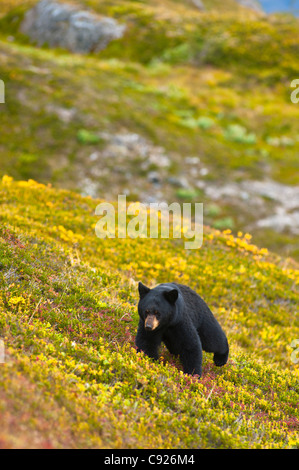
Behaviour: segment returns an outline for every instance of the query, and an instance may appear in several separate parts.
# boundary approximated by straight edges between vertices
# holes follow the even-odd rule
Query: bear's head
[[[160,329],[164,326],[173,324],[177,315],[177,300],[179,296],[178,290],[165,285],[160,285],[152,289],[139,282],[138,287],[140,299],[138,305],[138,312],[140,317],[144,322],[144,326],[147,331],[152,331]]]

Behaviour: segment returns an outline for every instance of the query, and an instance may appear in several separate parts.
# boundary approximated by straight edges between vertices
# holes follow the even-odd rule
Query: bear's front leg
[[[201,378],[202,368],[202,348],[200,339],[195,328],[190,324],[185,324],[181,331],[180,337],[182,341],[180,348],[181,348],[180,355],[181,360],[185,374],[195,375],[199,375]]]
[[[184,350],[180,355],[181,360],[183,367],[184,373],[192,375],[198,375],[200,378],[202,374],[202,351],[200,347],[196,348],[192,349],[194,350]]]
[[[146,331],[144,327],[144,323],[141,319],[139,322],[138,329],[135,342],[138,352],[142,351],[149,357],[155,360],[159,360],[159,347],[161,343],[161,333],[153,331]]]
[[[175,340],[176,348],[176,353],[179,354],[180,358],[185,374],[195,375],[199,375],[201,378],[202,368],[202,349],[201,342],[196,330],[190,322],[183,324],[181,323],[175,326],[172,330],[172,339]]]

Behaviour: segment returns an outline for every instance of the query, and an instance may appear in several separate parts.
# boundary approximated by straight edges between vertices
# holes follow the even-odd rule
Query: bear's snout
[[[147,316],[145,320],[145,329],[149,331],[152,331],[158,327],[159,323],[159,322],[156,316],[152,314],[151,314]]]

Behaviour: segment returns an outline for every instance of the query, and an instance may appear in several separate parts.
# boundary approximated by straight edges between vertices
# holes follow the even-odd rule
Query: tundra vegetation
[[[5,363],[0,366],[0,402],[1,422],[0,443],[4,447],[209,448],[298,448],[298,376],[297,353],[293,341],[299,337],[298,312],[298,270],[291,260],[284,259],[252,244],[250,235],[204,227],[204,244],[200,250],[185,250],[182,239],[99,239],[93,231],[98,218],[94,213],[96,200],[35,182],[15,181],[4,175],[0,192],[1,201],[0,276],[1,287],[0,308],[1,337],[5,345]],[[228,364],[222,368],[215,367],[211,354],[204,354],[202,379],[183,374],[179,360],[163,349],[160,362],[153,362],[144,355],[136,352],[134,342],[138,321],[136,306],[138,298],[136,280],[142,279],[149,285],[176,279],[201,293],[228,335],[231,353]]]

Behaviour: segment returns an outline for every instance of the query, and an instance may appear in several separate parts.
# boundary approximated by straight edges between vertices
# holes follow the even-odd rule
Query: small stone
[[[161,179],[159,173],[154,171],[152,171],[148,173],[147,177],[150,182],[156,185],[160,185],[161,183]]]

